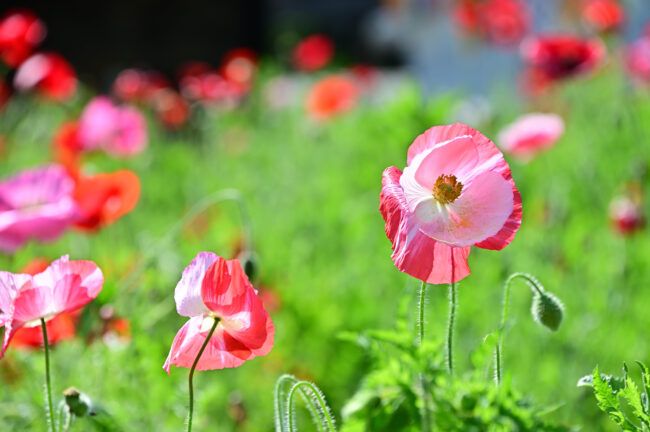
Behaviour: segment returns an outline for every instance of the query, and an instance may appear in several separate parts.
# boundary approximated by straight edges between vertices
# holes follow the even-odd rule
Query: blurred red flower
[[[77,178],[79,174],[79,170],[82,148],[78,138],[78,125],[76,121],[70,121],[61,124],[55,133],[53,139],[53,144],[54,160],[58,163],[65,167],[71,177]]]
[[[462,0],[456,4],[454,14],[455,20],[462,29],[469,34],[477,36],[495,44],[504,46],[516,44],[524,37],[530,26],[530,11],[524,2],[520,0]]]
[[[645,227],[645,218],[643,212],[643,202],[642,197],[643,195],[640,184],[634,183],[627,185],[625,193],[613,199],[609,207],[609,216],[612,227],[619,235],[625,236],[629,236],[639,231]]]
[[[15,86],[18,90],[25,91],[34,89],[44,96],[53,100],[62,101],[68,99],[75,93],[77,85],[77,80],[75,72],[71,65],[60,55],[56,53],[38,53],[27,59],[18,69],[14,79]]]
[[[326,66],[332,60],[334,53],[334,44],[328,36],[321,34],[316,34],[305,38],[294,48],[293,55],[293,63],[295,68],[301,71],[312,72],[320,69]]]
[[[138,102],[152,102],[152,99],[159,90],[169,88],[171,83],[161,74],[155,71],[132,69],[126,69],[119,73],[113,84],[113,92],[115,96],[125,101]]]
[[[11,10],[0,18],[0,57],[9,67],[16,68],[31,55],[33,51],[45,37],[46,29],[42,21],[32,12],[28,10]]]
[[[153,107],[158,121],[166,127],[170,129],[177,129],[184,125],[188,119],[190,114],[190,107],[184,98],[178,93],[171,89],[164,89],[157,91],[153,100]]]
[[[521,43],[521,55],[524,61],[529,65],[524,77],[524,84],[527,90],[534,93],[543,90],[553,82],[590,72],[602,61],[605,55],[605,47],[599,39],[582,39],[576,36],[564,35],[547,35],[528,38]]]
[[[306,102],[306,109],[311,116],[317,119],[326,119],[350,109],[356,105],[359,95],[359,89],[353,80],[343,75],[330,75],[316,82],[308,94]]]
[[[76,227],[85,230],[93,231],[110,224],[131,211],[137,203],[140,195],[140,181],[136,174],[127,170],[122,170],[107,174],[99,174],[87,177],[83,176],[76,179],[74,198],[79,208],[79,217],[75,223]]]
[[[600,32],[615,31],[621,27],[625,19],[625,12],[620,3],[616,0],[587,0],[582,10],[582,17],[586,23]]]
[[[248,92],[252,86],[255,77],[257,72],[257,56],[254,51],[247,48],[238,48],[230,51],[224,56],[220,70],[221,75],[226,81],[242,87]]]

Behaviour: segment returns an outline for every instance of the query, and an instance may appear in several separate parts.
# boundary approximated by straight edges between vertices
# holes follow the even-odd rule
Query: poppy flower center
[[[432,194],[438,203],[445,205],[446,204],[453,203],[460,195],[463,188],[463,184],[457,180],[456,176],[452,175],[445,175],[443,174],[438,177],[434,185]]]

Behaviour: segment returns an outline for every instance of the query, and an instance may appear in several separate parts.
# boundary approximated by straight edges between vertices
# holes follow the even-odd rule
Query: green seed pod
[[[536,292],[534,295],[531,312],[535,321],[552,331],[557,331],[560,326],[563,319],[564,311],[564,307],[561,301],[554,295],[548,292],[544,292],[541,294]]]

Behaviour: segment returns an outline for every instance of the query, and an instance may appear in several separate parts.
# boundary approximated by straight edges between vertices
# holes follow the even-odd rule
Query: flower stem
[[[44,318],[40,318],[41,325],[44,345],[45,361],[45,382],[47,401],[47,420],[50,426],[50,431],[55,432],[56,431],[54,423],[53,412],[54,414],[51,390],[50,369],[49,350],[49,346],[46,325]]]
[[[424,335],[424,329],[425,321],[424,317],[425,301],[427,284],[424,280],[419,291],[418,316],[418,320],[417,324],[418,330],[418,337],[417,342],[418,346],[421,346],[423,341]]]
[[[197,365],[205,349],[217,326],[220,321],[218,318],[214,318],[214,323],[211,328],[208,334],[195,359],[191,368],[188,381],[189,391],[189,405],[188,424],[187,431],[191,432],[192,428],[193,408],[194,401],[193,386],[193,376]]]
[[[453,376],[453,341],[455,320],[457,304],[456,282],[455,282],[452,277],[452,281],[449,285],[449,289],[450,307],[448,323],[447,344],[447,363],[449,374]]]
[[[531,289],[535,290],[540,295],[544,294],[538,283],[529,275],[524,273],[518,272],[509,276],[505,283],[504,292],[504,299],[501,323],[499,330],[500,333],[495,351],[495,380],[497,385],[501,383],[503,366],[502,359],[502,348],[505,328],[508,316],[509,302],[512,281],[517,278],[524,279]]]

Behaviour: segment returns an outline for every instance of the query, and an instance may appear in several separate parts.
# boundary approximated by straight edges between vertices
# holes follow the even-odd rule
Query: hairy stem
[[[192,428],[193,408],[194,401],[193,388],[193,376],[197,365],[205,349],[217,326],[221,319],[215,318],[212,326],[209,332],[194,361],[189,374],[188,384],[189,390],[189,405],[188,424],[187,431],[191,432]]]
[[[417,340],[418,346],[421,346],[424,338],[425,312],[424,313],[425,307],[426,291],[427,285],[424,280],[419,291],[418,316],[417,326],[418,330],[418,338]]]
[[[51,389],[50,368],[49,349],[49,345],[46,326],[45,319],[41,318],[40,320],[44,345],[45,363],[45,386],[47,401],[47,410],[46,414],[48,423],[52,432],[56,431],[54,420],[54,415],[52,397]]]
[[[447,343],[447,361],[448,371],[451,376],[453,373],[453,341],[455,321],[456,314],[457,302],[456,282],[449,283],[449,292],[450,306],[448,322]]]

